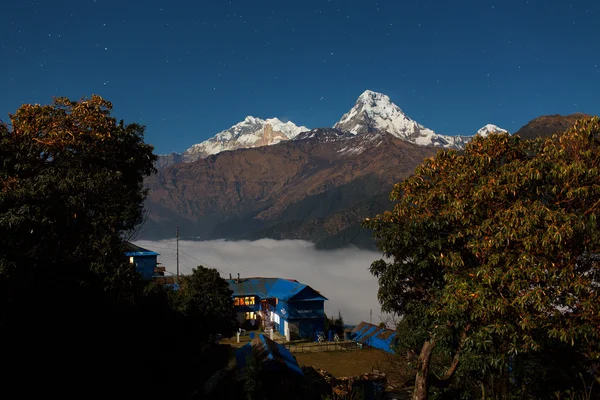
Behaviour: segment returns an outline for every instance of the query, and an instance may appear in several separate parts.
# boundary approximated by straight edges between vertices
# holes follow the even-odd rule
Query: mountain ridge
[[[333,131],[329,131],[329,140],[341,140],[346,139],[351,135],[358,135],[382,131],[417,145],[460,149],[475,136],[447,135],[441,135],[419,124],[406,115],[387,95],[369,90],[365,90],[357,99],[354,106],[331,128],[316,128],[322,131],[315,131],[303,126],[299,126],[290,121],[284,123],[277,118],[262,119],[249,116],[242,121],[204,141],[193,145],[182,153],[173,153],[165,155],[160,155],[156,165],[158,169],[181,162],[192,162],[225,151],[234,150],[272,145],[294,139],[305,132],[316,132],[322,135],[324,130],[331,129],[347,134],[336,137],[332,136]],[[485,125],[495,127],[500,131],[506,131],[493,125]]]
[[[440,151],[440,147],[417,145],[387,132],[373,129],[357,134],[333,128],[318,128],[296,134],[294,138],[273,145],[225,151],[191,162],[183,162],[166,166],[145,181],[149,192],[146,204],[148,218],[139,235],[147,239],[172,239],[175,226],[179,226],[183,238],[197,240],[225,239],[234,240],[252,240],[267,237],[275,239],[301,239],[314,242],[318,248],[333,248],[351,245],[374,249],[375,243],[368,230],[362,229],[361,223],[364,218],[383,212],[391,207],[388,196],[394,184],[410,176],[417,166]],[[475,135],[486,136],[492,133],[506,131],[494,125],[485,125]],[[563,118],[558,126],[569,122]]]
[[[317,243],[330,241],[332,235],[351,235],[350,243],[364,245],[368,241],[360,227],[362,218],[356,209],[372,209],[379,212],[383,209],[372,200],[386,198],[393,184],[407,177],[423,159],[433,156],[438,149],[412,144],[383,132],[353,136],[338,131],[335,136],[344,140],[321,140],[335,129],[317,131],[322,135],[307,135],[305,139],[285,141],[274,146],[266,146],[221,153],[189,163],[174,164],[161,170],[145,181],[149,192],[146,204],[148,219],[142,231],[143,238],[156,239],[172,237],[172,226],[179,225],[183,236],[205,240],[217,238],[248,239],[270,232],[275,238],[312,240]]]

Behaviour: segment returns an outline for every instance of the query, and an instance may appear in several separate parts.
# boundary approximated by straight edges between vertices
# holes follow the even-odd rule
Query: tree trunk
[[[427,379],[429,372],[429,366],[432,353],[435,346],[435,339],[430,339],[424,343],[418,358],[417,371],[413,396],[412,400],[426,400],[428,395]]]
[[[431,384],[439,388],[444,388],[449,385],[450,381],[457,369],[459,364],[460,358],[461,346],[454,356],[451,364],[446,371],[442,377],[438,377],[434,374],[430,375]]]

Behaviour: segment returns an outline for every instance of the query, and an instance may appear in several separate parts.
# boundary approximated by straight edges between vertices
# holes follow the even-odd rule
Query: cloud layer
[[[381,257],[380,253],[351,248],[332,250],[316,250],[313,243],[297,240],[282,240],[263,239],[255,241],[179,241],[180,273],[189,274],[193,268],[199,265],[218,269],[224,278],[228,278],[230,273],[235,277],[239,272],[242,277],[259,276],[295,279],[316,289],[329,299],[324,305],[328,316],[336,315],[340,309],[346,323],[357,324],[363,321],[369,321],[369,313],[372,309],[372,323],[379,323],[381,318],[380,306],[377,300],[378,283],[368,270],[371,263]],[[171,273],[176,273],[176,240],[136,241],[137,245],[162,253],[158,261]]]

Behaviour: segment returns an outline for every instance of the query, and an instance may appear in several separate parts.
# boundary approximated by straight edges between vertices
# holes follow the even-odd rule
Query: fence
[[[362,347],[357,343],[353,341],[333,341],[331,342],[289,342],[281,343],[292,353],[310,353],[315,352],[348,351],[358,350]]]

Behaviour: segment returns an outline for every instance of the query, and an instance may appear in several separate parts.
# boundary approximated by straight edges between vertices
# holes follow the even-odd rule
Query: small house
[[[324,331],[325,314],[324,309],[324,301],[328,299],[314,289],[307,285],[291,279],[256,277],[241,278],[231,279],[227,281],[233,293],[233,298],[237,316],[240,324],[258,328],[262,326],[266,330],[273,329],[283,335],[289,340],[296,338],[314,338],[318,332]]]
[[[135,265],[137,271],[141,274],[143,279],[149,280],[154,278],[157,269],[159,269],[157,259],[159,253],[146,249],[129,242],[125,242],[123,250],[126,257],[128,257],[130,263]]]

